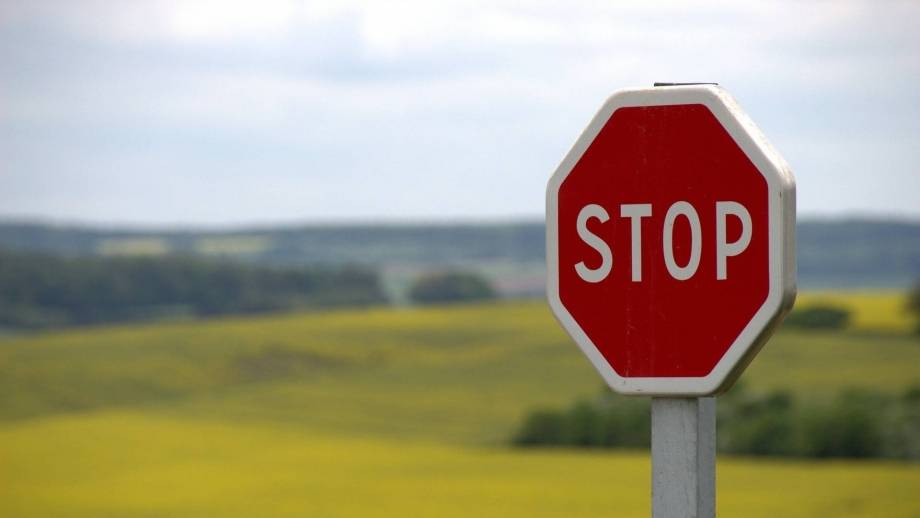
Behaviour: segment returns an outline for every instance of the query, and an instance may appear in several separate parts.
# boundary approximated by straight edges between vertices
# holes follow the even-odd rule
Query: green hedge
[[[915,282],[908,295],[908,299],[905,308],[910,314],[914,316],[916,321],[915,332],[920,335],[920,281]]]
[[[795,309],[787,317],[784,322],[785,326],[807,329],[843,329],[850,323],[851,313],[849,310],[840,307],[825,305],[818,305],[799,309]]]
[[[790,393],[780,391],[761,394],[749,392],[740,385],[718,400],[718,447],[721,452],[743,455],[815,458],[885,458],[920,460],[920,387],[914,388],[899,396],[890,396],[862,391],[845,391],[827,403],[800,404]],[[528,414],[510,441],[515,445],[523,447],[560,446],[582,448],[648,448],[650,436],[649,398],[629,398],[613,394],[606,390],[594,398],[578,400],[567,409],[557,410],[542,409]]]
[[[412,302],[422,304],[468,302],[492,299],[496,297],[496,292],[489,282],[484,278],[476,274],[467,272],[437,272],[420,276],[412,285],[409,292],[409,297]]]

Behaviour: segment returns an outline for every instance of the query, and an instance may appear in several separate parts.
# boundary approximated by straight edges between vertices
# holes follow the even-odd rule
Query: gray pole
[[[653,398],[651,404],[652,504],[652,518],[715,518],[715,465],[716,401],[714,397],[700,398]]]

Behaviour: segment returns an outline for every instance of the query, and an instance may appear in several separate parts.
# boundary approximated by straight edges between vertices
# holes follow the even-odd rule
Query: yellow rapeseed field
[[[852,326],[855,330],[864,331],[887,332],[907,332],[913,330],[916,324],[907,310],[905,298],[901,292],[891,291],[870,290],[872,291],[850,291],[846,292],[832,291],[817,291],[800,293],[797,299],[796,307],[807,307],[824,304],[840,307],[851,310],[853,318]]]
[[[523,415],[535,407],[558,407],[601,390],[599,378],[551,318],[543,303],[538,301],[420,309],[372,309],[95,328],[37,335],[0,342],[0,517],[73,516],[648,516],[649,469],[647,452],[511,450],[506,441]],[[803,398],[827,398],[852,385],[897,394],[920,382],[920,338],[907,332],[913,324],[899,308],[904,298],[894,293],[824,294],[801,296],[801,304],[832,301],[855,310],[853,328],[841,331],[779,331],[743,378],[749,390],[784,388]],[[773,461],[720,457],[718,470],[719,512],[724,516],[920,516],[920,466],[893,462]]]
[[[254,517],[287,516],[577,517],[649,515],[649,462],[647,454],[636,452],[521,451],[364,437],[340,437],[305,433],[295,427],[228,423],[164,417],[156,413],[108,412],[93,415],[57,417],[0,429],[3,469],[0,473],[0,515],[17,517],[186,516]],[[768,517],[916,517],[920,511],[916,491],[920,484],[920,466],[878,462],[780,462],[720,459],[718,467],[718,507],[721,516]]]

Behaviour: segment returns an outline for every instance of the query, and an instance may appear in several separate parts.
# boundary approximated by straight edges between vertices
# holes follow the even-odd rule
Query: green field
[[[522,416],[533,407],[562,406],[601,389],[599,378],[540,302],[426,309],[380,309],[90,329],[47,334],[0,342],[0,516],[275,516],[398,515],[643,516],[648,514],[648,455],[626,452],[514,451],[503,444]],[[920,339],[906,332],[911,326],[897,293],[809,294],[799,300],[803,305],[831,299],[856,311],[852,329],[830,332],[780,330],[743,377],[748,389],[788,388],[804,398],[826,398],[852,385],[894,393],[920,383]],[[719,511],[728,516],[920,516],[920,501],[913,497],[920,484],[920,465],[874,462],[788,462],[719,458]]]

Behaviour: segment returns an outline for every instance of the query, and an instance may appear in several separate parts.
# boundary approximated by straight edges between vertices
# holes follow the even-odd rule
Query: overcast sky
[[[717,81],[733,94],[792,166],[797,178],[800,216],[866,214],[920,217],[920,2],[501,2],[374,2],[200,1],[196,2],[26,1],[0,0],[0,216],[116,224],[224,224],[356,220],[456,220],[542,217],[546,180],[606,96],[621,87],[648,86],[655,81]]]

